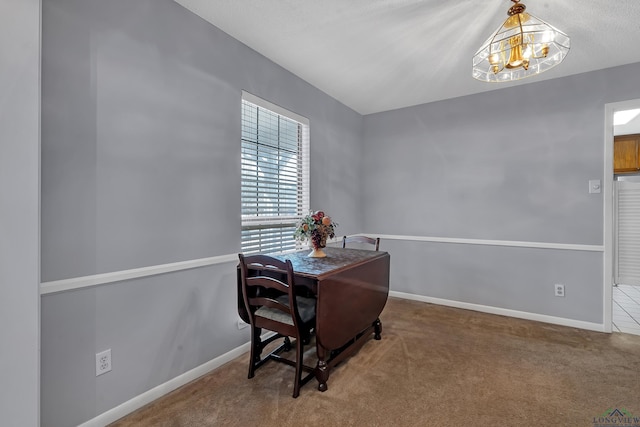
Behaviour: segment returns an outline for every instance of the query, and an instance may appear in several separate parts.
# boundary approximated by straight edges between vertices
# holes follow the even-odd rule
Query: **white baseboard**
[[[183,374],[153,388],[117,406],[82,424],[78,427],[103,427],[108,425],[161,397],[186,384],[214,370],[228,362],[242,355],[250,350],[250,343],[248,342]]]
[[[249,351],[250,343],[248,342],[226,353],[149,390],[119,405],[80,425],[79,427],[104,427],[184,385],[210,372]],[[559,325],[600,332],[605,332],[604,324],[600,324],[513,310],[495,307],[430,297],[395,291],[390,291],[388,296],[411,300],[499,315]],[[264,334],[263,339],[267,338],[270,334]]]
[[[393,297],[418,301],[458,308],[499,315],[565,326],[594,331],[601,332],[606,332],[604,324],[593,323],[558,317],[520,311],[457,301],[418,295],[395,291],[390,291],[389,295]]]

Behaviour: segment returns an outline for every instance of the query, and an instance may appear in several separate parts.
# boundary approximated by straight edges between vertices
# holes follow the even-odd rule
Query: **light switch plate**
[[[589,193],[593,194],[597,193],[601,193],[601,181],[599,180],[589,180]]]

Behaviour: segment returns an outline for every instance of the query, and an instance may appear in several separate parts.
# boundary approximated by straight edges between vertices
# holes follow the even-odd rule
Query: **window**
[[[296,250],[296,244],[293,236],[297,221],[309,211],[308,191],[309,187],[309,129],[308,120],[243,91],[242,102],[241,158],[241,200],[242,228],[241,247],[243,253],[269,253]]]

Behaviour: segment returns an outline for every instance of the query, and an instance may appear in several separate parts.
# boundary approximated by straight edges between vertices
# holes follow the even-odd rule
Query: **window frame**
[[[293,237],[295,226],[303,216],[307,215],[309,211],[310,165],[309,161],[310,143],[310,131],[309,120],[305,117],[242,90],[241,112],[241,251],[246,254],[261,253],[289,252],[299,248]],[[244,145],[253,143],[244,138],[243,126],[245,126],[245,102],[264,110],[268,113],[274,114],[287,120],[295,122],[298,126],[298,147],[296,176],[297,174],[297,203],[295,215],[248,215],[244,213],[245,196],[242,194],[245,190],[244,174],[245,168]],[[259,199],[260,192],[256,191],[255,198]],[[258,152],[259,143],[256,139],[256,152]],[[278,135],[278,148],[280,143],[280,135]],[[278,176],[282,171],[278,166]],[[260,128],[258,123],[255,130]]]

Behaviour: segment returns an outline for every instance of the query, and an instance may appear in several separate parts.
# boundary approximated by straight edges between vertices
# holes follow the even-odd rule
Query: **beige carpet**
[[[358,353],[338,366],[329,378],[328,391],[320,393],[314,380],[303,387],[297,400],[291,397],[293,370],[288,366],[271,362],[259,369],[253,379],[247,379],[247,354],[160,399],[117,422],[114,426],[353,426],[594,426],[594,420],[608,410],[618,408],[640,418],[640,336],[599,333],[405,300],[390,298],[381,317],[383,324],[382,341],[369,340]]]

